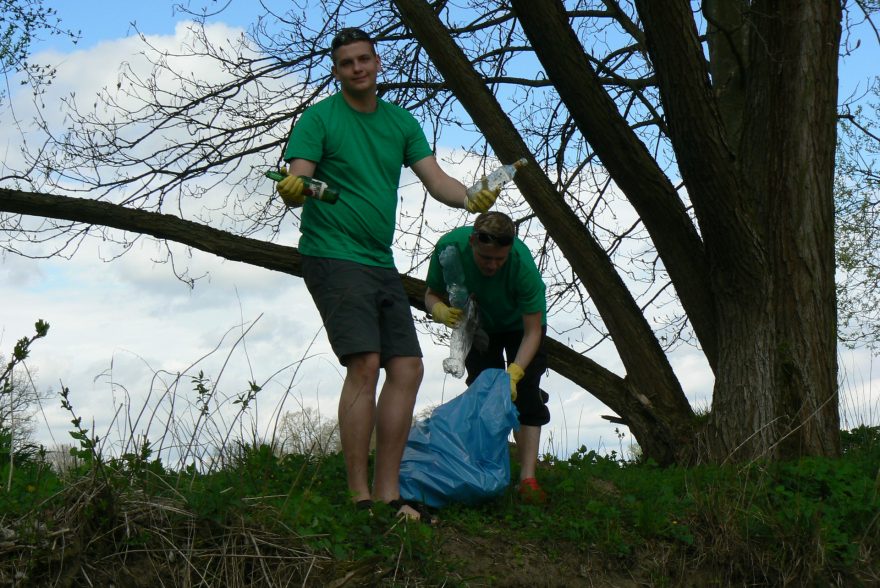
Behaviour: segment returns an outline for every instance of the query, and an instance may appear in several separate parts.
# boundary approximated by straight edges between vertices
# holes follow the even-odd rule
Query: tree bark
[[[765,408],[774,429],[772,445],[753,446],[747,453],[756,453],[759,447],[773,458],[792,458],[804,455],[838,455],[840,448],[836,350],[836,306],[833,191],[837,113],[837,52],[841,31],[841,8],[838,2],[823,0],[754,1],[749,24],[754,32],[750,44],[750,78],[763,82],[747,84],[746,119],[743,135],[753,148],[743,152],[741,174],[747,181],[747,192],[759,213],[756,224],[760,227],[768,262],[771,344],[769,370],[773,383],[773,395],[761,390],[732,403],[756,401]]]
[[[671,139],[704,238],[716,304],[719,356],[707,442],[714,459],[789,458],[804,455],[836,455],[839,450],[839,422],[836,392],[836,352],[832,190],[836,120],[837,54],[841,18],[839,5],[828,1],[754,2],[742,18],[748,37],[731,45],[750,52],[742,57],[742,97],[724,94],[727,88],[713,87],[693,22],[690,4],[683,0],[661,3],[639,0],[636,4],[645,27],[647,44],[656,72]],[[712,3],[729,23],[743,6],[739,0]]]

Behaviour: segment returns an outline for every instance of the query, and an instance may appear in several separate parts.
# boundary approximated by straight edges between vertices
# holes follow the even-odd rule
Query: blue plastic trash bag
[[[465,392],[436,408],[430,417],[417,423],[411,430],[401,463],[400,480],[400,492],[403,499],[420,501],[432,507],[440,507],[453,502],[472,504],[500,495],[510,484],[510,463],[508,437],[512,429],[519,427],[517,410],[511,401],[509,376],[503,369],[488,369],[483,371]]]

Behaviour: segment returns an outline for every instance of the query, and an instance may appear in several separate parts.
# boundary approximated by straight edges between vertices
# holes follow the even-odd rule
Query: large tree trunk
[[[839,450],[839,421],[836,388],[836,351],[833,237],[833,182],[836,117],[837,52],[840,30],[840,5],[826,0],[743,2],[736,0],[713,2],[720,26],[729,26],[728,45],[714,48],[728,66],[712,70],[719,80],[710,80],[687,1],[658,3],[642,0],[637,2],[657,75],[677,159],[704,236],[716,304],[719,356],[707,444],[714,459],[788,458],[803,455],[836,455]],[[741,71],[729,71],[735,60]],[[746,38],[740,38],[744,22]]]
[[[748,19],[752,32],[748,77],[761,83],[747,82],[745,127],[740,169],[747,195],[756,209],[758,225],[766,253],[768,315],[756,327],[771,334],[761,380],[751,385],[749,374],[741,372],[719,380],[715,395],[727,400],[713,420],[726,428],[719,449],[728,452],[742,444],[745,454],[787,458],[803,455],[836,455],[839,451],[839,418],[837,390],[833,183],[836,134],[837,66],[841,16],[840,4],[827,0],[766,1],[753,3]],[[762,418],[732,428],[727,422],[735,420],[736,406],[754,406]],[[733,339],[724,345],[732,349],[743,346]]]

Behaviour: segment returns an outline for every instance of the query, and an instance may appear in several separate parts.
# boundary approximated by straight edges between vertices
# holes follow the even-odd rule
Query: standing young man
[[[527,247],[515,235],[515,225],[507,215],[493,211],[480,214],[472,227],[460,227],[441,237],[436,246],[429,265],[425,305],[435,321],[454,328],[462,318],[463,311],[445,304],[447,288],[439,256],[449,245],[457,248],[464,272],[465,286],[478,304],[480,324],[488,335],[488,344],[484,350],[472,348],[465,360],[467,375],[466,383],[470,385],[484,369],[506,367],[510,376],[512,397],[519,412],[520,430],[514,433],[521,467],[519,491],[524,500],[542,503],[547,497],[535,478],[541,428],[550,418],[545,396],[539,388],[539,381],[548,364],[543,344],[546,333],[546,304],[545,285]]]
[[[300,117],[290,135],[284,158],[288,163],[288,176],[277,184],[277,192],[288,206],[302,206],[300,248],[304,281],[320,313],[332,347],[346,373],[337,410],[349,490],[358,507],[369,507],[373,500],[392,504],[409,518],[420,518],[417,509],[399,502],[399,468],[423,371],[422,356],[407,298],[394,263],[391,247],[396,220],[397,193],[402,166],[409,166],[435,199],[449,206],[480,213],[490,209],[499,192],[485,190],[468,202],[465,185],[446,174],[439,166],[419,124],[409,112],[377,97],[377,75],[382,65],[370,35],[357,28],[341,30],[331,42],[332,73],[342,90],[310,107]],[[341,194],[335,205],[305,198],[300,175],[325,181]],[[369,481],[368,462],[371,433],[376,428],[376,453],[372,489]],[[379,370],[385,368],[385,382],[377,399]]]

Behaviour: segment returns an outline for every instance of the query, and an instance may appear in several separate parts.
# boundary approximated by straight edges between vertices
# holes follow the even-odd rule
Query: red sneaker
[[[528,478],[521,481],[518,490],[518,492],[522,500],[528,503],[539,504],[546,502],[547,496],[545,492],[540,486],[535,478]]]

